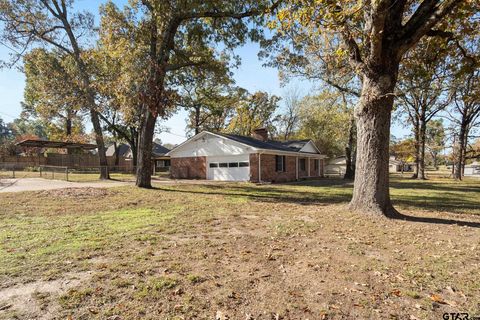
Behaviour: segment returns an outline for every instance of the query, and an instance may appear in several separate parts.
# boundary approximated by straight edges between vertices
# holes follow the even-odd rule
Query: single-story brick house
[[[324,173],[324,163],[326,156],[321,154],[313,142],[309,140],[286,141],[284,142],[268,140],[266,129],[257,129],[252,137],[203,131],[179,145],[166,154],[171,157],[171,178],[181,179],[182,178],[233,181],[270,182],[280,182],[293,181],[305,178],[322,177]]]

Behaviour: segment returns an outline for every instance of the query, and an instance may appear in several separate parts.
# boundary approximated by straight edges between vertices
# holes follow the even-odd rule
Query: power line
[[[2,112],[0,112],[0,114],[5,115],[3,116],[7,116],[13,119],[14,119],[18,118],[15,116],[13,116],[9,114]]]
[[[182,135],[167,131],[165,131],[160,133],[163,133],[168,134],[179,137],[183,138],[187,138],[186,136]]]

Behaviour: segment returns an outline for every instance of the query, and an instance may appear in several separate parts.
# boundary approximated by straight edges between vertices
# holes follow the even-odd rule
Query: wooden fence
[[[77,168],[79,169],[84,168],[99,167],[99,159],[97,155],[87,154],[61,154],[51,153],[44,156],[45,155],[33,156],[0,156],[0,164],[8,164],[15,167],[18,170],[22,170],[29,167],[50,166],[66,167],[74,169]],[[120,168],[124,171],[129,171],[133,170],[133,162],[131,159],[120,157],[118,165],[115,165],[115,157],[111,156],[112,157],[107,157],[108,165],[111,169]]]

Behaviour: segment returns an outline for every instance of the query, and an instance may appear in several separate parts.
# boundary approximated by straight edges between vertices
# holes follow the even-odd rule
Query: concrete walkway
[[[84,187],[103,188],[131,185],[131,182],[111,181],[85,182],[71,182],[59,180],[53,180],[38,178],[23,178],[19,179],[0,179],[0,193],[11,192],[36,191],[57,189],[70,188],[80,188]]]

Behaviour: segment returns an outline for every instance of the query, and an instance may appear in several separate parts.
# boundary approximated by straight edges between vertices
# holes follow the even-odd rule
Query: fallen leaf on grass
[[[391,294],[396,295],[394,296],[400,297],[401,295],[401,291],[397,289],[396,289],[392,291],[391,290]]]
[[[447,304],[443,299],[442,297],[436,294],[432,294],[430,297],[432,301],[442,304]]]

